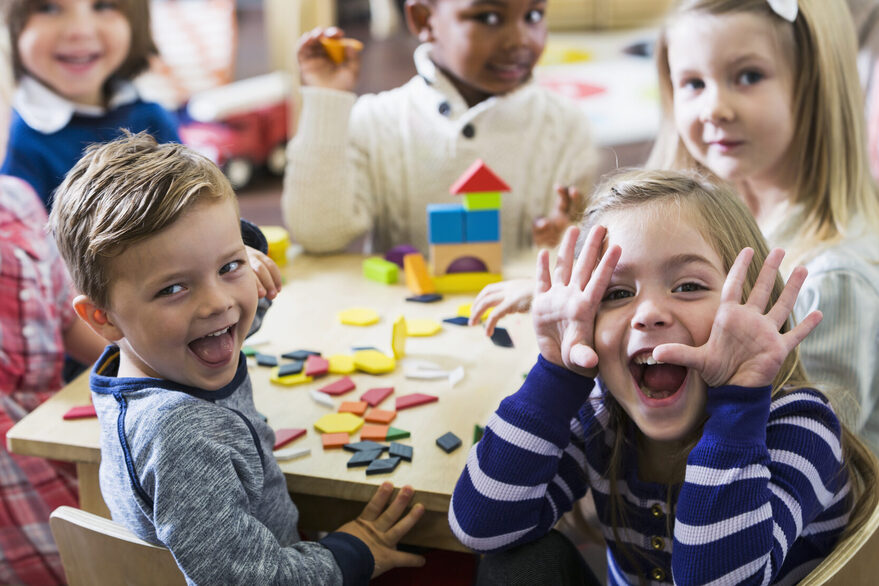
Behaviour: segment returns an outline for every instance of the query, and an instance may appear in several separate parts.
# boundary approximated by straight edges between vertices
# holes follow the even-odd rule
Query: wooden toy
[[[443,319],[443,322],[450,323],[455,325],[464,326],[468,326],[469,322],[469,317],[455,316],[457,317],[447,318]]]
[[[329,369],[329,361],[318,355],[312,354],[305,359],[304,370],[306,376],[319,376],[327,373]]]
[[[374,324],[378,322],[380,318],[379,314],[374,310],[366,308],[350,308],[339,312],[337,316],[341,323],[348,325],[361,326],[366,326]]]
[[[510,191],[510,187],[505,182],[495,175],[481,159],[478,159],[466,170],[450,188],[450,193],[455,194],[488,192],[501,191]]]
[[[492,342],[497,346],[506,347],[513,347],[513,342],[505,328],[495,327],[494,331],[491,337]]]
[[[393,457],[391,458],[377,459],[372,461],[366,469],[366,474],[369,475],[380,474],[393,472],[399,463],[400,459],[399,457]]]
[[[360,432],[360,437],[361,441],[369,440],[378,441],[385,441],[387,436],[390,425],[364,425]]]
[[[372,408],[364,417],[365,421],[372,423],[389,424],[396,418],[396,411],[383,410]],[[366,405],[365,401],[363,404]]]
[[[429,243],[456,243],[465,242],[465,225],[464,208],[458,204],[429,204],[427,208],[428,238]]]
[[[440,322],[430,319],[418,318],[420,319],[410,319],[406,321],[406,330],[407,336],[418,337],[424,337],[436,335],[438,333],[442,330],[442,326]]]
[[[300,372],[296,374],[281,377],[278,374],[280,367],[274,367],[271,372],[270,379],[269,379],[272,383],[284,386],[292,386],[313,381],[313,377],[308,375],[304,372]]]
[[[449,375],[449,371],[433,363],[425,361],[407,361],[404,368],[404,373],[406,378],[428,380],[445,378]]]
[[[383,450],[378,449],[374,450],[364,450],[355,452],[353,456],[348,460],[347,465],[348,468],[364,466],[368,466],[375,460],[381,456]]]
[[[305,361],[310,356],[314,355],[321,356],[320,352],[308,350],[298,350],[282,354],[282,357],[292,360],[298,360]]]
[[[406,298],[406,301],[422,303],[431,303],[439,301],[443,299],[442,295],[433,293],[435,294],[428,294],[412,296]]]
[[[331,397],[325,393],[321,392],[316,389],[309,390],[309,394],[314,401],[321,405],[331,408],[335,407],[334,403]]]
[[[384,444],[371,441],[361,441],[347,444],[342,448],[348,451],[377,450],[386,451],[390,448]]]
[[[408,254],[420,252],[412,246],[407,244],[393,246],[384,256],[385,260],[395,263],[400,268],[404,268],[404,257]]]
[[[242,351],[245,355],[246,356],[250,357],[251,356],[255,356],[258,352],[258,350],[248,345],[246,345],[242,347]]]
[[[441,275],[452,272],[456,273],[465,272],[477,272],[502,273],[502,243],[497,239],[492,242],[463,242],[444,244],[437,244],[431,243],[429,247],[430,251],[429,269],[434,276]],[[465,270],[456,270],[456,263],[463,259],[472,259],[478,261],[480,267],[479,271]]]
[[[367,409],[368,405],[365,401],[344,401],[340,406],[338,410],[340,413],[345,412],[352,413],[359,416],[363,416]],[[366,421],[372,421],[371,419],[365,418]]]
[[[487,285],[493,283],[502,281],[502,275],[493,273],[477,273],[455,273],[442,275],[434,277],[434,285],[436,291],[443,294],[464,293],[478,292]]]
[[[303,369],[304,365],[304,361],[300,360],[294,360],[294,361],[280,365],[278,366],[277,373],[277,377],[283,377],[291,375],[300,373]]]
[[[325,450],[327,449],[340,448],[347,444],[349,439],[349,434],[344,432],[340,432],[338,433],[326,433],[321,436],[322,445]]]
[[[333,355],[328,358],[328,372],[331,374],[338,374],[342,375],[355,373],[356,369],[353,357],[349,355],[337,354],[338,355]]]
[[[278,365],[278,360],[276,356],[258,353],[254,356],[259,366],[266,366],[273,367]]]
[[[484,434],[484,427],[478,424],[474,424],[473,435],[473,444],[475,444],[481,439]]]
[[[436,290],[429,273],[423,256],[419,253],[414,253],[404,256],[404,270],[406,281],[406,285],[411,291],[417,295],[427,294],[436,292]]]
[[[389,425],[385,440],[389,441],[403,439],[410,437],[410,432],[408,431],[393,427]]]
[[[372,407],[376,406],[386,399],[389,395],[393,393],[394,389],[393,387],[379,387],[377,388],[373,388],[365,392],[360,398],[361,401],[365,401]]]
[[[465,372],[463,366],[458,366],[449,373],[449,378],[450,386],[453,387],[459,383],[464,378]]]
[[[469,243],[478,243],[482,242],[495,244],[495,248],[499,248],[500,234],[500,215],[498,209],[484,209],[469,211],[464,215],[464,233],[465,241]]]
[[[458,306],[457,311],[458,316],[466,317],[470,318],[472,311],[472,303],[467,303]],[[480,317],[479,322],[483,321],[494,310],[494,306],[490,308],[486,309]]]
[[[268,244],[268,256],[280,267],[286,266],[287,260],[287,251],[290,244],[289,233],[282,226],[259,226],[266,239]]]
[[[392,284],[398,282],[398,277],[399,267],[394,263],[379,257],[371,257],[364,260],[362,266],[363,273],[366,278],[382,284]]]
[[[393,371],[396,367],[396,363],[395,359],[371,348],[370,350],[363,350],[355,352],[353,358],[356,368],[365,372],[372,374],[381,374]]]
[[[292,447],[274,452],[274,456],[277,461],[282,461],[294,459],[302,457],[311,453],[311,448],[305,447]]]
[[[397,411],[421,405],[438,401],[438,397],[421,393],[414,393],[398,397],[397,398],[395,404]]]
[[[71,420],[84,418],[97,417],[94,405],[92,403],[87,405],[77,406],[73,407],[63,414],[62,418],[65,420]]]
[[[275,450],[306,434],[306,429],[302,428],[284,428],[275,430],[275,442],[273,449]]]
[[[355,432],[363,426],[363,419],[351,413],[335,413],[325,415],[320,418],[314,423],[314,427],[322,433],[327,434],[341,433],[350,434]]]
[[[320,388],[317,390],[323,393],[334,396],[344,394],[354,389],[356,385],[350,377],[345,376],[340,379],[335,381]]]
[[[363,44],[358,40],[351,38],[339,38],[322,36],[319,40],[332,61],[337,64],[341,64],[345,59],[346,48],[351,48],[357,51],[362,50]]]
[[[390,457],[398,457],[408,462],[412,462],[413,451],[413,447],[393,441],[390,445],[389,454]]]
[[[457,449],[462,443],[460,439],[453,432],[448,432],[436,440],[436,444],[447,453],[450,453]]]
[[[391,342],[394,358],[398,360],[405,356],[405,350],[407,334],[407,325],[404,317],[400,315],[394,323],[392,330],[392,342]]]

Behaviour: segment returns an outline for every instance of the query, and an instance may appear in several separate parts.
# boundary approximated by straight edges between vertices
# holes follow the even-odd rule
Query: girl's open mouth
[[[687,377],[687,369],[682,366],[657,362],[650,353],[640,353],[629,362],[629,370],[638,387],[639,391],[650,401],[661,401],[677,394],[681,389]]]

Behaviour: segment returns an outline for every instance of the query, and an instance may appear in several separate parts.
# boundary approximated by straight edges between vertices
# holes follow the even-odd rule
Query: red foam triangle
[[[492,171],[481,159],[477,159],[458,179],[450,188],[450,194],[455,194],[504,191],[508,192],[512,189]]]
[[[66,420],[95,417],[97,416],[94,405],[88,404],[89,405],[77,406],[72,408],[65,413],[62,417]]]
[[[275,450],[300,437],[306,433],[306,429],[300,428],[284,428],[275,431],[275,443],[273,447]]]

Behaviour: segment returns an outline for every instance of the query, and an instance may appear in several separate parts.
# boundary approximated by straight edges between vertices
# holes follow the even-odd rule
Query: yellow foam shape
[[[337,354],[339,355],[333,355],[327,358],[329,363],[328,372],[331,374],[338,374],[342,375],[346,374],[350,374],[356,371],[356,369],[353,356]]]
[[[289,235],[286,229],[280,226],[260,226],[260,229],[266,238],[268,245],[268,256],[279,266],[285,266],[287,261],[286,252],[290,244]]]
[[[339,312],[337,316],[341,323],[348,325],[362,326],[366,326],[374,324],[378,322],[380,318],[379,314],[374,310],[366,308],[350,308]]]
[[[353,433],[360,429],[363,424],[363,419],[349,412],[335,413],[324,415],[314,423],[314,427],[323,433]]]
[[[285,386],[293,386],[299,384],[310,382],[313,380],[313,376],[307,376],[304,370],[298,373],[281,377],[278,376],[279,367],[274,367],[271,369],[270,382]]]
[[[356,39],[348,38],[341,38],[321,37],[320,41],[331,60],[338,64],[343,62],[345,58],[345,47],[351,47],[358,51],[363,48],[362,43]]]
[[[419,337],[432,336],[441,331],[442,327],[441,323],[431,319],[421,318],[419,319],[411,319],[406,321],[407,334],[408,336]]]
[[[372,349],[355,351],[353,358],[355,366],[360,370],[372,374],[380,374],[390,372],[394,370],[396,366],[396,362],[394,358],[386,355],[379,351]]]
[[[392,337],[392,348],[395,359],[402,359],[405,355],[405,349],[407,334],[407,323],[404,317],[400,316],[393,324]]]
[[[465,317],[470,318],[472,311],[472,303],[466,303],[458,306],[457,311],[457,316],[461,317]],[[480,319],[481,322],[483,320],[493,311],[494,307],[490,307],[484,311]]]
[[[493,273],[477,272],[473,273],[452,273],[433,277],[436,293],[445,294],[478,292],[485,286],[502,280],[502,275]]]

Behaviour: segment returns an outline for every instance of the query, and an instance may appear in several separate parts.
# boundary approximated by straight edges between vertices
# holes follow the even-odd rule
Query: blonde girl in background
[[[839,421],[827,398],[808,381],[795,348],[821,321],[820,311],[811,312],[795,327],[788,318],[807,271],[797,266],[784,286],[777,272],[785,252],[775,249],[770,252],[751,214],[730,189],[671,171],[641,171],[613,178],[596,193],[584,217],[582,251],[574,253],[579,230],[572,228],[562,241],[555,269],[551,273],[546,250],[539,255],[532,315],[541,355],[519,391],[503,400],[471,454],[452,497],[449,518],[454,533],[468,548],[491,553],[479,568],[479,579],[491,584],[499,576],[528,576],[535,583],[559,583],[557,574],[537,575],[538,568],[559,564],[565,548],[546,548],[556,522],[590,491],[607,546],[609,584],[791,583],[802,578],[827,556],[839,539],[862,524],[875,502],[876,457]],[[583,564],[575,555],[568,558],[569,570]]]

